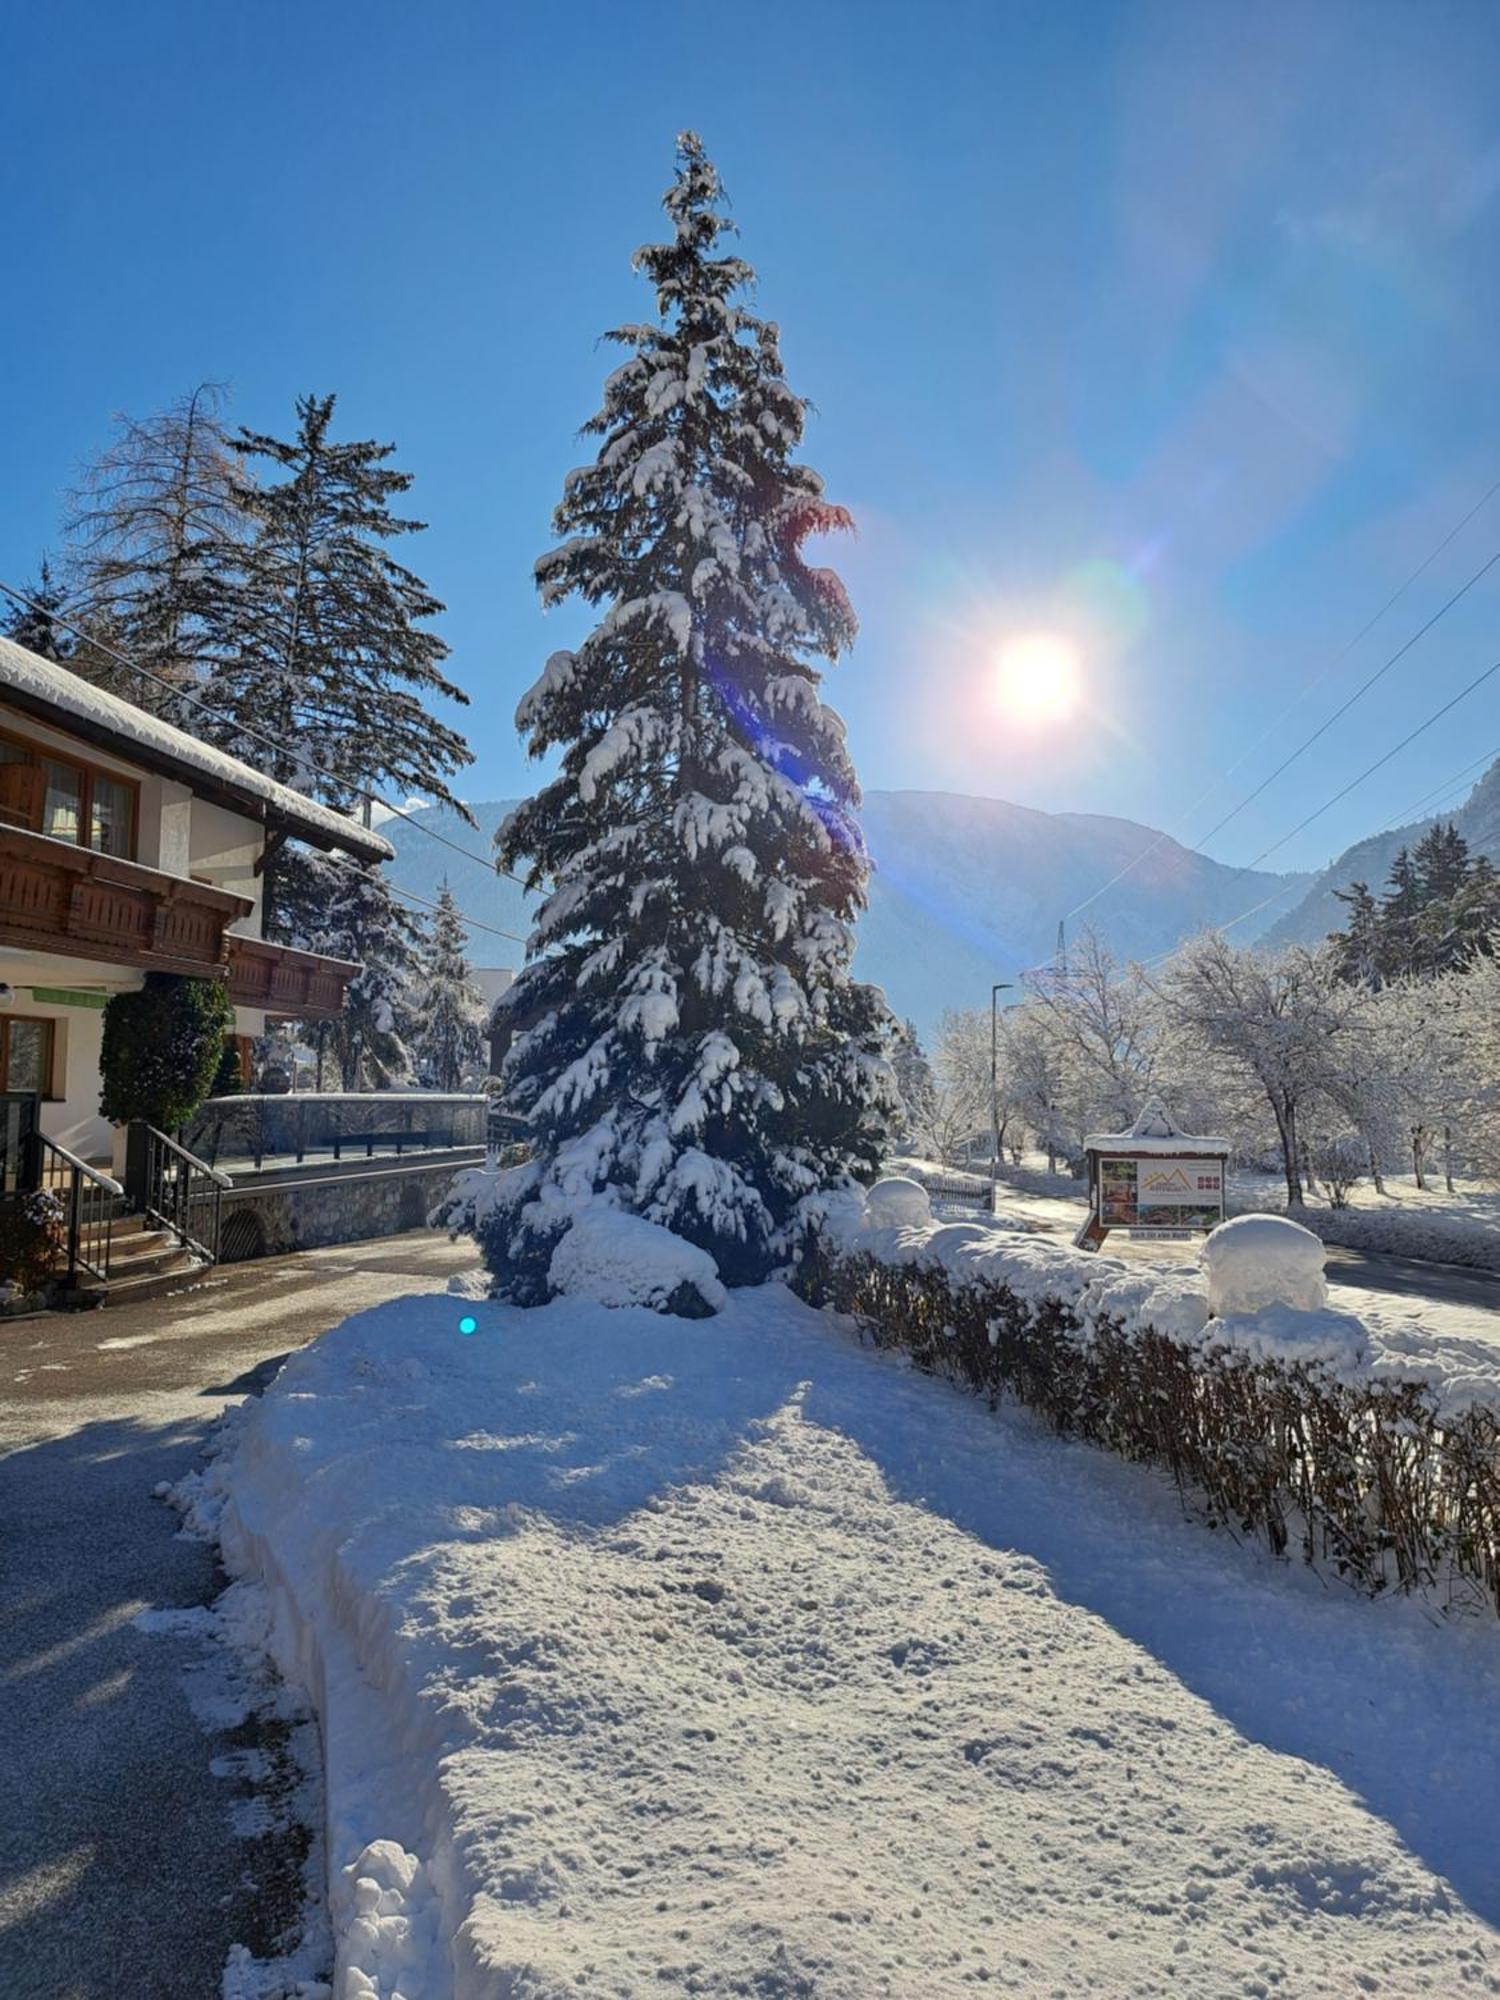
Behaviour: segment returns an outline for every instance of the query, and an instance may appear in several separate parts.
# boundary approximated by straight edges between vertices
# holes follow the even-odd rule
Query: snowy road
[[[1405,1996],[1500,1992],[1500,1636],[1493,1620],[1443,1624],[1413,1602],[1370,1603],[1187,1521],[1163,1482],[917,1375],[776,1291],[736,1294],[719,1320],[685,1323],[567,1301],[531,1314],[480,1304],[477,1337],[455,1338],[457,1300],[436,1298],[361,1316],[299,1358],[242,1426],[225,1521],[240,1560],[270,1561],[329,1692],[336,1863],[361,1855],[365,1919],[345,1904],[345,1962],[371,1981],[352,1990],[463,2000],[761,1995],[763,2000],[936,2000],[981,1991],[1030,1996]]]
[[[217,1746],[195,1722],[189,1695],[204,1655],[200,1640],[134,1624],[143,1611],[204,1604],[221,1582],[204,1547],[174,1537],[173,1517],[151,1494],[156,1481],[177,1478],[199,1457],[211,1419],[262,1381],[269,1364],[342,1317],[352,1304],[439,1282],[473,1255],[427,1234],[232,1268],[196,1290],[126,1309],[25,1320],[0,1328],[0,1860],[0,1994],[7,2000],[215,2000],[229,1944],[243,1938],[264,1946],[298,1892],[274,1841],[231,1832],[238,1785],[210,1773]]]

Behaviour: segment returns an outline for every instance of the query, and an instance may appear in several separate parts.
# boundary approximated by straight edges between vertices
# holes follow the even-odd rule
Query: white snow
[[[1246,1215],[1222,1223],[1207,1236],[1199,1255],[1208,1279],[1210,1307],[1217,1314],[1255,1314],[1269,1307],[1288,1306],[1315,1313],[1327,1304],[1324,1245],[1316,1235],[1288,1218],[1268,1215]]]
[[[1149,1328],[1194,1347],[1238,1347],[1258,1358],[1321,1363],[1342,1380],[1417,1381],[1431,1387],[1439,1413],[1456,1419],[1479,1402],[1500,1410],[1500,1345],[1475,1336],[1461,1311],[1455,1319],[1436,1304],[1428,1309],[1425,1335],[1417,1333],[1408,1314],[1348,1312],[1301,1303],[1319,1296],[1308,1272],[1315,1254],[1321,1283],[1322,1245],[1292,1253],[1302,1261],[1303,1282],[1285,1286],[1279,1278],[1262,1295],[1252,1273],[1276,1253],[1259,1251],[1242,1259],[1241,1299],[1298,1291],[1284,1316],[1231,1304],[1219,1314],[1211,1304],[1208,1277],[1194,1264],[1081,1253],[1052,1236],[986,1223],[894,1222],[867,1194],[828,1201],[823,1229],[835,1248],[898,1263],[940,1268],[954,1283],[1002,1286],[1026,1305],[1054,1299],[1071,1309],[1079,1324],[1078,1339],[1087,1344],[1101,1320],[1116,1324],[1130,1338]],[[1284,1218],[1246,1215],[1220,1227],[1256,1244],[1258,1224],[1298,1229]]]
[[[303,837],[375,862],[394,859],[395,849],[382,835],[364,827],[100,687],[0,636],[0,695],[8,689],[21,691],[56,713],[109,731],[121,744],[154,753],[266,807]]]
[[[560,1295],[590,1299],[605,1307],[643,1306],[659,1310],[684,1286],[695,1292],[709,1310],[718,1311],[727,1298],[713,1257],[658,1224],[598,1202],[582,1208],[552,1254],[548,1273],[549,1283]]]
[[[196,1496],[199,1522],[220,1525],[228,1565],[267,1584],[282,1667],[314,1692],[325,1730],[337,2000],[550,2000],[672,1995],[938,2000],[982,1991],[1027,1996],[1447,1996],[1500,1989],[1500,1636],[1490,1624],[1433,1622],[1408,1601],[1368,1601],[1185,1522],[1167,1484],[908,1370],[777,1288],[734,1293],[719,1318],[697,1324],[568,1299],[528,1312],[474,1303],[478,1334],[458,1335],[459,1298],[406,1299],[360,1315],[293,1357],[263,1398],[245,1404]]]
[[[892,1175],[880,1179],[867,1191],[864,1211],[877,1227],[922,1226],[932,1221],[931,1203],[927,1192],[920,1182],[908,1176]]]

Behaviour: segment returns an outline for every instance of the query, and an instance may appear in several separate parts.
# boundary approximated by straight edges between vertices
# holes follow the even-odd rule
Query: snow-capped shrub
[[[1266,1308],[1288,1306],[1314,1313],[1326,1306],[1325,1252],[1320,1238],[1288,1217],[1258,1214],[1229,1219],[1210,1232],[1201,1250],[1201,1262],[1207,1277],[1211,1311],[1218,1315],[1255,1314]]]
[[[903,1175],[891,1175],[876,1181],[865,1197],[866,1209],[870,1216],[886,1226],[922,1225],[932,1220],[931,1202],[926,1189],[914,1178]]]
[[[1459,1373],[1436,1352],[1372,1356],[1363,1327],[1346,1314],[1293,1307],[1227,1318],[1209,1316],[1207,1297],[1180,1274],[1151,1272],[1069,1252],[1054,1241],[968,1227],[960,1241],[933,1225],[887,1228],[849,1206],[830,1209],[795,1280],[805,1298],[861,1319],[879,1345],[901,1348],[922,1368],[991,1398],[1012,1395],[1066,1435],[1083,1438],[1136,1462],[1162,1466],[1215,1524],[1264,1537],[1271,1550],[1326,1564],[1364,1590],[1439,1588],[1500,1607],[1500,1371]]]
[[[61,1201],[49,1191],[37,1190],[0,1200],[0,1276],[21,1300],[37,1292],[55,1272],[62,1245],[65,1218]],[[0,1304],[14,1303],[12,1298],[0,1298]]]
[[[641,1306],[686,1317],[701,1317],[719,1311],[727,1298],[711,1256],[649,1220],[596,1203],[581,1211],[553,1250],[548,1275],[552,1290],[559,1294],[588,1297],[607,1307]]]

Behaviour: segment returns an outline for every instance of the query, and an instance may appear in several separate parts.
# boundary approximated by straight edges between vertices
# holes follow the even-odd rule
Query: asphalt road
[[[245,1788],[210,1772],[211,1761],[248,1746],[245,1731],[208,1735],[188,1703],[206,1651],[202,1637],[139,1628],[139,1612],[206,1605],[224,1582],[203,1544],[176,1538],[176,1518],[152,1493],[158,1481],[178,1479],[200,1457],[209,1425],[227,1403],[260,1389],[285,1355],[359,1308],[408,1292],[435,1289],[475,1261],[473,1248],[426,1232],[227,1268],[187,1291],[132,1306],[0,1325],[0,1843],[0,2000],[218,2000],[225,1956],[236,1941],[265,1953],[289,1911],[296,1862],[283,1835],[235,1832],[230,1811]]]

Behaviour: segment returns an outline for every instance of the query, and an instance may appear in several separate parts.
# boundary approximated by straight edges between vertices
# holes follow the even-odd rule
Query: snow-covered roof
[[[195,791],[324,849],[339,849],[372,863],[392,859],[395,850],[382,835],[270,778],[250,766],[6,638],[0,636],[0,697],[34,717],[67,729],[91,743],[186,784]]]
[[[1228,1140],[1222,1137],[1186,1133],[1176,1123],[1159,1100],[1149,1100],[1128,1132],[1085,1135],[1085,1150],[1129,1153],[1141,1155],[1177,1155],[1196,1152],[1227,1154],[1231,1149]]]

